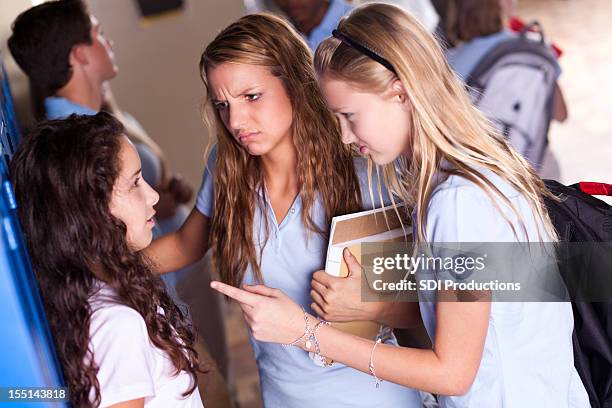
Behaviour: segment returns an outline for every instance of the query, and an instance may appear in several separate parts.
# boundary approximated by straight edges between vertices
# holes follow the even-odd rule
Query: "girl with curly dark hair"
[[[183,313],[168,296],[160,279],[152,274],[148,261],[140,251],[151,242],[154,208],[159,196],[142,178],[138,154],[125,135],[122,125],[107,112],[91,116],[71,115],[68,119],[43,122],[24,139],[11,163],[11,175],[19,205],[18,212],[65,377],[73,406],[154,407],[203,407],[197,387],[198,356],[193,348],[194,336]]]

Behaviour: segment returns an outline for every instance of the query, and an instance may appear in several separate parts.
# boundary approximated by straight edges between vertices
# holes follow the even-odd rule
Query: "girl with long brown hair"
[[[98,406],[129,407],[203,407],[197,386],[198,357],[193,348],[194,336],[184,314],[171,300],[161,280],[152,273],[147,259],[140,251],[151,242],[155,204],[160,196],[142,179],[141,165],[137,152],[125,135],[123,126],[107,112],[94,115],[73,115],[64,120],[43,121],[22,141],[11,163],[11,176],[18,205],[18,213],[65,378],[69,388],[70,401],[74,407]]]
[[[263,282],[284,291],[306,310],[310,311],[310,284],[312,273],[324,265],[328,228],[331,217],[373,206],[361,197],[360,188],[367,192],[367,165],[363,159],[354,159],[350,149],[342,145],[338,123],[326,106],[316,79],[311,54],[306,44],[286,21],[272,15],[256,14],[243,17],[223,30],[205,49],[200,64],[202,79],[206,87],[205,117],[217,142],[209,157],[196,207],[178,232],[154,242],[147,251],[157,263],[159,272],[171,270],[199,259],[210,245],[216,268],[224,282],[236,286]],[[417,391],[388,383],[377,393],[370,392],[368,375],[344,366],[325,368],[318,365],[303,351],[251,339],[260,375],[264,404],[270,407],[324,407],[421,406]],[[389,342],[395,344],[395,339],[390,335]]]
[[[501,243],[525,250],[523,259],[496,259],[536,281],[547,271],[532,262],[527,250],[549,249],[558,237],[544,204],[544,198],[555,199],[529,164],[513,150],[470,101],[465,89],[449,66],[436,40],[410,15],[391,5],[373,4],[355,9],[316,50],[315,65],[326,101],[341,123],[344,143],[356,145],[376,163],[385,166],[385,182],[411,210],[414,241],[439,257],[437,245]],[[281,291],[261,285],[239,289],[214,281],[211,286],[240,302],[255,337],[263,342],[292,343],[372,375],[372,382],[378,384],[381,379],[437,394],[441,407],[585,407],[589,405],[587,393],[573,365],[572,335],[573,325],[572,309],[562,285],[555,302],[517,296],[499,302],[493,290],[421,289],[419,283],[418,302],[405,303],[406,321],[423,321],[431,340],[432,348],[391,347],[351,335],[324,324],[315,332],[310,327],[319,321],[312,315],[305,316],[310,325],[304,325],[303,310]],[[349,297],[340,278],[314,278],[313,309],[323,315],[339,296]],[[442,279],[462,273],[451,264],[448,271],[424,268],[416,270],[418,282],[424,277],[436,284],[434,272]],[[346,250],[345,259],[354,275],[361,275],[361,264]],[[553,266],[550,277],[561,279]],[[543,285],[543,293],[556,288]]]

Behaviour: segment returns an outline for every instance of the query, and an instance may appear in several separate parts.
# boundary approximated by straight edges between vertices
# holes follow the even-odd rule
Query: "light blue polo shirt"
[[[449,63],[457,74],[466,82],[469,75],[475,67],[489,51],[502,42],[510,38],[514,35],[506,29],[497,33],[472,39],[446,51],[446,56]]]
[[[319,25],[312,30],[310,34],[306,38],[308,44],[312,51],[314,52],[319,44],[321,42],[332,35],[332,31],[336,28],[341,18],[350,12],[354,8],[343,0],[330,0],[328,11]]]
[[[63,97],[52,96],[45,98],[44,103],[47,119],[63,119],[72,114],[85,115],[93,115],[97,114],[97,111],[85,106],[73,102]]]
[[[488,35],[475,38],[467,42],[465,42],[453,48],[446,50],[446,56],[449,63],[458,76],[465,82],[469,79],[469,76],[481,60],[492,50],[498,45],[505,41],[517,36],[517,34],[508,30],[502,30],[502,31]],[[561,67],[556,63],[556,76],[558,77],[561,73]]]
[[[530,407],[551,408],[590,407],[587,393],[574,366],[572,342],[573,318],[571,304],[566,302],[518,302],[492,302],[486,339],[479,368],[471,388],[465,395],[455,397],[439,396],[440,408]],[[428,208],[426,235],[430,243],[505,242],[534,242],[539,240],[538,229],[543,230],[534,220],[532,211],[525,198],[508,183],[490,171],[482,170],[483,174],[512,202],[524,219],[527,234],[516,226],[518,240],[504,218],[484,191],[474,183],[460,176],[451,175],[434,189]],[[436,335],[436,302],[421,301],[419,305],[424,324],[433,343]],[[517,217],[501,200],[498,205],[515,226],[520,225]],[[420,293],[420,300],[432,294]],[[538,273],[536,268],[529,273]]]
[[[250,337],[259,371],[263,399],[266,407],[317,408],[361,407],[394,407],[411,408],[421,407],[422,403],[418,391],[384,381],[377,390],[373,376],[336,363],[333,367],[326,368],[315,365],[306,352],[298,348],[258,341]],[[311,313],[310,283],[313,272],[324,268],[327,243],[327,237],[321,236],[306,229],[301,220],[302,204],[299,195],[283,220],[278,225],[265,191],[257,194],[264,194],[269,209],[265,215],[259,207],[255,211],[253,229],[257,250],[263,245],[264,225],[263,218],[267,217],[271,230],[261,258],[261,267],[264,283],[272,288],[278,288]],[[213,179],[216,156],[216,147],[210,155],[196,203],[197,209],[207,217],[213,216]],[[368,198],[367,164],[365,159],[357,158],[355,164],[363,195]],[[326,229],[324,210],[321,200],[316,199],[311,214],[314,222],[320,227]],[[251,284],[255,282],[250,266],[246,271],[244,283]],[[366,197],[363,208],[371,208],[371,201]]]

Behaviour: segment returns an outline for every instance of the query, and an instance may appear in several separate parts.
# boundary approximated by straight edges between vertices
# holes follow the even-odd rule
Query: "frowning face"
[[[291,128],[293,120],[293,110],[291,102],[281,79],[273,75],[267,67],[237,63],[224,63],[208,70],[207,77],[211,100],[228,132],[252,155],[262,156],[272,153],[281,146],[285,146],[293,143]]]

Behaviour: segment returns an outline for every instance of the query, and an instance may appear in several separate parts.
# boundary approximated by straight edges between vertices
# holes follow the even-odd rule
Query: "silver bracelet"
[[[369,370],[371,374],[374,378],[375,380],[375,384],[376,388],[379,388],[380,384],[383,381],[377,377],[375,373],[373,359],[374,352],[376,348],[376,346],[382,342],[381,338],[377,338],[372,349],[370,358],[369,363]]]
[[[329,360],[322,356],[320,352],[320,346],[317,338],[316,337],[316,332],[320,326],[330,325],[330,322],[323,320],[319,320],[315,326],[305,345],[306,350],[310,350],[310,345],[314,345],[314,353],[315,357],[319,359],[324,367],[329,367],[333,365],[333,360]],[[312,344],[308,344],[311,342],[312,340]]]
[[[287,344],[281,344],[286,347],[293,346],[294,346],[300,343],[303,339],[307,339],[307,343],[309,338],[310,338],[313,331],[310,326],[308,315],[303,307],[302,306],[302,310],[304,314],[305,326],[305,330],[304,332],[299,338],[292,342]]]

